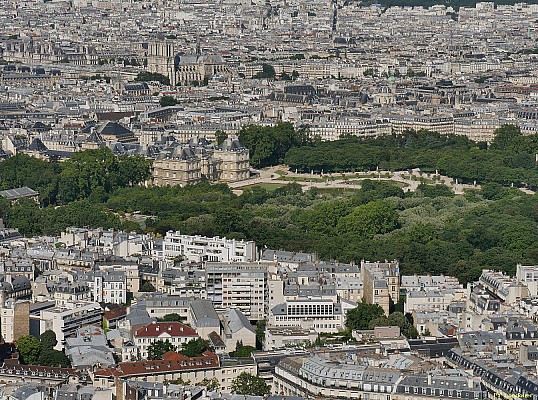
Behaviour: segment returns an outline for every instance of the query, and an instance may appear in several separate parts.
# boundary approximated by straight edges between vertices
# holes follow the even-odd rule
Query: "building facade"
[[[267,314],[268,290],[268,271],[269,265],[264,263],[206,263],[207,296],[214,304],[216,310],[238,309],[250,320],[264,320]]]
[[[255,242],[216,237],[212,237],[183,235],[178,231],[168,231],[163,242],[164,257],[169,258],[182,257],[187,260],[197,262],[251,262],[256,260],[257,255]]]

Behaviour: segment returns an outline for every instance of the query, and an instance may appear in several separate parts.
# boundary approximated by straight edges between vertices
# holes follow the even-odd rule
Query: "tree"
[[[381,234],[390,232],[399,226],[398,214],[393,206],[388,201],[379,200],[357,207],[354,211],[340,219],[337,226],[338,230],[343,233],[364,237],[372,237],[377,234]]]
[[[292,79],[292,78],[287,72],[283,72],[280,77],[280,80],[287,81],[291,81]]]
[[[262,65],[262,71],[257,73],[254,77],[254,78],[261,79],[274,79],[276,74],[274,67],[268,64],[264,63]]]
[[[369,304],[364,299],[353,309],[348,311],[346,317],[346,327],[350,330],[362,330],[369,329],[370,322],[375,319],[384,316],[384,311],[379,305],[375,304]]]
[[[364,76],[373,76],[377,75],[377,70],[376,70],[373,68],[367,68],[363,73]]]
[[[209,341],[202,339],[193,339],[188,342],[182,344],[182,348],[180,351],[180,353],[188,357],[194,357],[201,356],[205,351],[209,350],[210,346]]]
[[[159,321],[166,322],[182,322],[182,319],[180,315],[176,313],[170,313],[172,314],[167,314],[161,318],[159,318]]]
[[[39,357],[41,350],[41,345],[40,341],[36,338],[30,335],[20,337],[17,341],[17,348],[19,352],[21,358],[21,362],[28,365],[34,365],[38,363]]]
[[[152,73],[144,71],[145,72],[140,72],[135,79],[135,81],[156,81],[164,85],[170,85],[170,81],[168,77],[159,73]]]
[[[40,336],[40,340],[42,349],[44,350],[48,350],[52,349],[56,346],[57,342],[57,340],[55,332],[51,330],[47,330],[42,334]]]
[[[235,351],[231,352],[230,355],[231,357],[242,358],[246,358],[251,356],[252,352],[256,350],[256,348],[252,346],[247,346],[243,345],[242,341],[237,341],[236,343],[236,347]]]
[[[228,137],[227,133],[221,130],[217,130],[215,133],[216,141],[217,145],[220,146],[221,146]]]
[[[217,378],[207,379],[209,378],[205,378],[196,385],[198,386],[204,386],[210,391],[215,391],[221,388],[220,382]]]
[[[163,354],[169,351],[175,351],[176,347],[171,343],[163,340],[159,340],[152,343],[148,346],[148,360],[158,360],[162,359]]]
[[[503,125],[495,131],[495,136],[491,146],[492,149],[501,150],[506,150],[511,148],[520,143],[520,138],[522,138],[522,134],[520,128],[515,125],[507,124]]]
[[[124,155],[116,157],[108,147],[97,149],[77,152],[62,164],[62,171],[59,176],[58,189],[58,196],[60,201],[65,204],[77,200],[86,198],[91,195],[94,190],[101,187],[107,194],[121,187],[132,186],[144,181],[150,174],[150,163],[142,157]]]
[[[254,375],[244,372],[242,372],[232,381],[231,388],[232,393],[243,395],[264,396],[270,394],[270,387],[266,383],[264,379]]]
[[[144,281],[140,288],[139,292],[155,292],[156,290],[156,289],[152,283],[148,281]]]
[[[454,193],[448,186],[440,184],[434,185],[427,185],[423,183],[418,186],[417,190],[423,194],[423,196],[432,198],[439,197],[454,197]]]
[[[255,327],[256,333],[256,347],[258,350],[262,350],[265,339],[265,331],[267,323],[267,321],[265,320],[261,320],[256,323],[256,329]]]
[[[418,338],[418,332],[414,326],[412,322],[410,322],[402,312],[396,311],[387,317],[383,315],[374,319],[370,321],[369,326],[370,329],[380,326],[399,326],[401,334],[409,339]]]
[[[265,126],[251,125],[242,127],[239,133],[239,141],[250,150],[250,160],[253,165],[257,167],[263,167],[282,163],[286,154],[290,148],[305,145],[311,142],[307,129],[303,127],[296,130],[290,122],[281,122],[273,126]]]
[[[162,96],[159,101],[160,106],[163,107],[174,106],[178,104],[178,102],[176,98],[172,96],[169,96],[165,95],[167,96]]]
[[[71,367],[71,363],[68,357],[61,351],[56,350],[52,349],[43,349],[40,354],[38,361],[39,365],[46,366],[67,368]]]

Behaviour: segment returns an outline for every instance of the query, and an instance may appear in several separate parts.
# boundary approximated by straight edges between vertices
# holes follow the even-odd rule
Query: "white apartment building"
[[[89,286],[93,301],[118,304],[123,304],[127,302],[127,277],[124,271],[113,270],[109,269],[109,270],[90,272],[84,272],[75,274],[76,280],[79,284]]]
[[[508,305],[518,303],[520,299],[529,297],[529,291],[525,284],[498,271],[484,269],[479,279],[479,283],[485,288],[491,292]]]
[[[396,134],[402,134],[407,131],[412,130],[427,130],[437,132],[442,135],[449,135],[454,134],[454,120],[452,116],[437,116],[433,117],[425,116],[412,116],[394,115],[390,117],[392,132]]]
[[[401,276],[400,291],[407,293],[413,291],[426,291],[438,289],[453,288],[463,288],[463,285],[459,283],[458,279],[454,277],[442,275],[411,275]]]
[[[206,263],[206,280],[207,296],[213,303],[216,310],[238,309],[250,320],[262,320],[266,317],[268,297],[268,269],[274,264],[266,263],[235,263],[231,264],[217,263]]]
[[[538,265],[532,266],[524,266],[521,264],[517,264],[516,271],[516,277],[518,280],[526,285],[529,291],[530,296],[534,297],[538,295]]]
[[[127,299],[127,281],[125,273],[121,271],[108,271],[104,272],[100,271],[95,273],[92,288],[94,301],[99,302],[122,304],[126,303]]]
[[[255,242],[216,237],[212,237],[183,235],[178,231],[168,231],[163,242],[163,254],[165,258],[173,258],[181,256],[190,261],[201,262],[207,261],[212,262],[251,262],[257,260],[257,255]]]
[[[309,128],[312,136],[318,136],[324,141],[334,141],[346,136],[369,137],[377,137],[391,134],[391,126],[388,120],[359,120],[344,119],[344,120],[314,122]]]
[[[467,137],[471,140],[478,142],[486,142],[491,143],[495,136],[495,130],[499,128],[503,123],[497,119],[488,119],[480,118],[478,119],[467,119],[455,120],[454,125],[454,134]]]
[[[409,313],[421,311],[441,311],[446,310],[449,304],[453,301],[465,300],[465,290],[461,288],[459,289],[447,289],[441,290],[437,289],[424,291],[411,291],[407,293],[406,300],[404,307],[404,312]]]
[[[65,338],[76,334],[77,329],[86,325],[101,324],[103,310],[99,304],[95,302],[79,302],[66,303],[64,306],[59,306],[41,311],[40,316],[40,333],[50,330],[55,331],[58,343],[55,347],[56,350],[62,350],[65,342]]]

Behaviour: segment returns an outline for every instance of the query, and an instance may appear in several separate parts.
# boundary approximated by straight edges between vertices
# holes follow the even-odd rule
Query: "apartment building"
[[[437,289],[454,288],[460,288],[464,287],[460,284],[458,279],[454,277],[442,275],[413,275],[401,276],[401,281],[400,288],[403,293],[408,293],[414,291],[425,291]]]
[[[65,342],[65,338],[75,335],[78,328],[86,325],[101,324],[103,311],[100,305],[95,302],[79,302],[66,303],[65,305],[43,310],[40,313],[40,334],[47,330],[55,331],[58,343],[55,347],[56,350],[62,350]]]
[[[526,285],[514,278],[512,278],[498,271],[484,269],[479,279],[479,283],[485,288],[498,297],[499,299],[507,304],[514,304],[523,298],[529,297],[529,291]]]
[[[101,302],[119,304],[125,304],[127,301],[127,278],[124,271],[106,270],[105,271],[83,272],[79,274],[75,274],[77,282],[87,285],[90,289],[94,301]]]
[[[256,375],[258,371],[257,365],[252,359],[244,360],[229,360],[221,359],[215,354],[208,351],[198,357],[188,357],[175,353],[164,354],[164,360],[156,360],[123,362],[114,368],[99,370],[94,373],[94,384],[103,387],[111,387],[119,379],[125,381],[164,382],[179,379],[197,384],[206,379],[211,380],[215,378],[220,382],[220,390],[226,393],[230,391],[233,380],[243,372]]]
[[[497,119],[491,119],[479,118],[477,119],[459,119],[454,121],[454,134],[467,137],[471,140],[478,142],[484,142],[491,143],[495,136],[495,130],[499,128],[503,123]]]
[[[214,305],[216,310],[238,309],[250,320],[262,320],[266,318],[267,313],[268,291],[268,270],[272,264],[268,263],[233,263],[229,264],[221,263],[211,263],[207,262],[206,268],[207,295]]]
[[[450,116],[437,116],[433,117],[421,116],[411,116],[396,115],[390,116],[390,120],[392,128],[392,132],[398,134],[402,134],[407,131],[412,130],[427,130],[437,132],[442,135],[450,135],[454,134],[454,119]]]
[[[182,322],[186,322],[190,321],[189,316],[191,303],[192,299],[179,296],[176,296],[163,293],[148,293],[141,296],[136,304],[141,308],[146,310],[150,318],[161,318],[168,314],[177,313],[180,317]]]
[[[332,141],[340,139],[347,136],[368,137],[377,137],[391,134],[391,126],[389,121],[385,119],[369,120],[363,120],[341,119],[342,120],[330,121],[321,121],[312,123],[309,127],[310,133],[313,136],[318,136],[324,141]]]
[[[163,253],[165,258],[174,258],[180,256],[190,261],[199,262],[251,262],[256,260],[257,255],[255,242],[215,237],[196,236],[184,235],[179,232],[168,231],[163,242]]]
[[[29,317],[30,305],[29,301],[16,301],[12,299],[9,299],[4,302],[0,308],[0,328],[3,340],[7,343],[10,343],[15,341],[22,336],[29,335],[30,329],[30,321]]]
[[[221,322],[217,313],[211,301],[203,299],[194,299],[191,303],[189,315],[189,322],[203,339],[208,339],[213,334],[221,335]]]
[[[466,297],[466,291],[462,288],[460,289],[436,289],[420,291],[412,291],[407,293],[404,308],[405,313],[410,313],[418,311],[441,311],[446,310],[451,302],[456,301],[463,301]]]
[[[529,291],[530,296],[534,297],[538,295],[538,265],[530,266],[525,266],[518,263],[516,267],[516,276],[517,280],[525,284]]]
[[[386,315],[388,315],[391,304],[397,303],[400,295],[400,282],[399,263],[396,261],[377,262],[361,261],[361,271],[363,283],[363,295],[366,302],[380,305],[384,310]]]

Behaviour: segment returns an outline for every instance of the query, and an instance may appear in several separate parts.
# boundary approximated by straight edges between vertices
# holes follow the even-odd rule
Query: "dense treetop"
[[[353,137],[331,142],[314,141],[312,145],[291,147],[283,160],[290,168],[302,172],[338,172],[382,169],[387,170],[404,170],[419,168],[424,171],[433,171],[437,170],[441,173],[468,183],[496,182],[505,185],[525,185],[538,189],[538,167],[536,161],[538,150],[538,135],[522,136],[518,127],[506,125],[497,131],[497,136],[489,148],[485,143],[475,143],[462,136],[442,136],[436,133],[427,131],[409,132],[400,136],[390,135],[377,138],[361,139]]]
[[[162,236],[170,229],[186,233],[254,240],[261,246],[292,251],[316,252],[321,259],[336,259],[342,262],[369,260],[399,259],[403,274],[428,273],[455,275],[464,282],[477,278],[483,268],[492,268],[514,273],[517,262],[538,264],[538,197],[480,176],[480,171],[490,173],[477,161],[491,157],[519,163],[537,149],[537,137],[522,137],[514,127],[505,127],[489,149],[459,137],[444,137],[428,132],[410,133],[405,136],[363,140],[348,139],[331,143],[303,142],[296,147],[285,144],[281,148],[290,147],[286,155],[269,155],[270,160],[297,158],[299,152],[305,153],[305,163],[320,163],[310,153],[319,151],[318,159],[331,152],[323,168],[341,163],[346,145],[358,154],[351,160],[357,164],[368,157],[368,148],[395,165],[406,160],[399,152],[433,167],[448,157],[454,157],[447,169],[462,171],[461,175],[483,182],[481,188],[456,196],[445,186],[421,185],[415,193],[405,193],[397,183],[363,180],[361,190],[312,189],[305,193],[296,182],[271,191],[259,186],[246,187],[238,197],[227,185],[203,183],[185,187],[144,187],[135,185],[146,177],[149,167],[144,159],[117,157],[105,150],[85,152],[62,164],[51,164],[21,155],[0,162],[1,185],[6,188],[26,185],[40,192],[41,205],[27,199],[11,206],[6,199],[0,198],[0,215],[9,226],[16,227],[25,235],[58,234],[68,226],[86,226],[142,231],[139,225],[124,218],[124,214],[136,212],[153,217],[146,221],[145,230]],[[488,169],[502,168],[508,174],[521,170],[530,178],[537,171],[529,162],[523,167],[503,167],[500,161]],[[476,155],[474,163],[465,164],[466,154]],[[61,182],[66,176],[73,177],[69,182]]]

